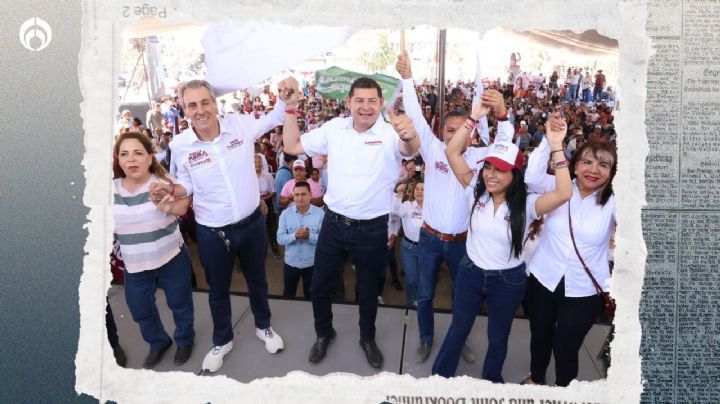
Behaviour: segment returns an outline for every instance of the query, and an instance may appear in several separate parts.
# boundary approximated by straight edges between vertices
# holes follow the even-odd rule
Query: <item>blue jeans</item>
[[[460,262],[466,254],[466,240],[450,242],[444,241],[429,233],[425,229],[421,229],[419,240],[419,273],[417,291],[417,307],[418,323],[421,342],[432,342],[434,330],[434,315],[432,303],[435,293],[441,261],[447,262],[454,290],[456,276]]]
[[[595,102],[599,102],[601,99],[602,95],[602,91],[603,91],[602,87],[594,87],[593,92],[593,101]]]
[[[589,103],[590,99],[591,92],[590,88],[585,88],[587,89],[582,90],[582,102],[587,103]]]
[[[267,250],[267,237],[265,221],[260,213],[252,213],[247,223],[219,228],[212,228],[199,224],[197,226],[197,237],[199,257],[210,289],[209,302],[214,327],[213,334],[213,344],[218,347],[233,340],[230,294],[230,286],[235,259],[237,257],[247,284],[251,310],[254,316],[256,328],[263,329],[270,327],[271,314],[267,298],[268,290],[266,278],[265,265]],[[219,233],[224,233],[224,239]]]
[[[403,269],[405,274],[407,307],[415,305],[419,273],[419,257],[420,253],[419,248],[419,244],[413,245],[403,238],[401,242],[401,257]]]
[[[463,346],[472,328],[473,324],[482,304],[486,300],[488,307],[488,350],[486,354],[482,372],[482,378],[497,383],[503,383],[502,370],[507,351],[507,344],[514,316],[525,294],[527,279],[524,263],[514,268],[502,270],[485,270],[474,265],[466,254],[458,273],[453,306],[452,322],[432,367],[432,374],[438,374],[444,377],[454,377]]]
[[[126,301],[134,321],[138,324],[143,338],[150,346],[150,351],[158,351],[165,347],[170,339],[162,324],[156,304],[155,294],[159,286],[164,291],[167,303],[173,314],[175,326],[174,341],[179,348],[192,344],[195,336],[193,325],[193,305],[190,273],[191,269],[191,262],[187,247],[183,245],[179,253],[164,265],[156,269],[134,273],[125,272],[124,290]]]
[[[311,287],[315,330],[318,337],[325,337],[331,334],[333,317],[331,300],[337,284],[337,277],[341,276],[340,268],[350,255],[355,268],[357,291],[357,299],[359,303],[359,324],[361,337],[365,339],[375,339],[375,322],[377,311],[378,279],[385,270],[387,259],[387,214],[364,222],[360,224],[347,224],[328,211],[324,217],[321,231],[317,243]]]
[[[577,95],[577,90],[578,86],[576,85],[569,85],[568,89],[567,90],[565,99],[569,101],[571,101],[575,99]]]

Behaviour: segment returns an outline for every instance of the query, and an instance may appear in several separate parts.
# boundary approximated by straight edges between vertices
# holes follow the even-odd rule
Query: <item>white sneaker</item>
[[[256,329],[256,335],[259,339],[265,343],[265,348],[269,353],[273,354],[281,352],[284,348],[284,344],[282,338],[270,327],[266,329]]]
[[[377,301],[379,305],[384,305],[385,303],[384,298],[383,300],[382,296],[378,296]]]
[[[233,346],[233,342],[231,341],[226,344],[221,346],[214,346],[206,355],[203,361],[202,366],[202,370],[211,372],[215,372],[221,368],[223,363],[223,357],[232,350]]]

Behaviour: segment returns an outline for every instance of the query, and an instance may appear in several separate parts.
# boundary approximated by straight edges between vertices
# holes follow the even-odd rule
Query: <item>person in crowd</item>
[[[176,365],[183,365],[191,356],[195,334],[193,326],[193,305],[191,283],[191,260],[180,233],[176,216],[184,214],[190,203],[190,198],[175,198],[173,191],[175,185],[154,157],[150,139],[138,132],[126,132],[118,138],[114,146],[113,175],[114,198],[113,213],[115,226],[114,233],[120,246],[119,254],[125,265],[124,278],[125,299],[134,321],[138,324],[143,339],[149,346],[149,352],[143,362],[143,368],[150,369],[157,365],[173,342],[164,329],[155,302],[155,294],[159,286],[164,291],[168,306],[172,312],[175,324],[174,340],[177,346],[174,361]],[[170,187],[170,192],[154,205],[149,195],[151,185],[160,181]]]
[[[615,145],[606,139],[598,138],[578,145],[570,162],[570,171],[573,177],[571,199],[556,210],[547,214],[536,250],[528,265],[530,274],[526,299],[531,332],[530,349],[531,353],[530,374],[523,382],[527,384],[544,384],[551,356],[555,358],[555,385],[566,386],[578,375],[578,354],[584,339],[603,309],[603,300],[597,290],[607,291],[610,274],[608,251],[616,223],[616,207],[612,184],[617,168],[617,155]],[[531,191],[545,192],[554,188],[552,176],[546,174],[547,158],[561,155],[557,147],[544,140],[530,157],[525,179]]]
[[[274,201],[277,214],[280,215],[285,206],[280,204],[280,195],[286,183],[294,178],[294,175],[292,167],[294,161],[298,160],[297,156],[283,152],[281,160],[282,164],[278,169],[275,175],[275,197]]]
[[[311,289],[317,339],[308,357],[311,363],[318,363],[326,356],[327,348],[337,334],[333,327],[331,298],[339,268],[349,254],[355,266],[359,293],[360,329],[360,344],[370,365],[379,370],[383,365],[383,356],[375,340],[375,319],[377,312],[377,280],[386,260],[388,214],[391,204],[392,190],[397,178],[402,159],[414,157],[420,144],[410,118],[404,115],[397,116],[388,108],[391,125],[379,118],[383,102],[382,90],[376,81],[362,76],[352,83],[346,101],[351,117],[337,117],[300,137],[296,116],[297,111],[293,109],[286,111],[283,139],[286,152],[298,155],[306,153],[311,157],[318,154],[328,155],[328,161],[333,161],[328,167],[328,185],[325,200],[327,206],[317,247]],[[297,100],[299,89],[296,82],[285,90],[289,99]]]
[[[133,119],[132,114],[130,110],[125,109],[121,112],[119,121],[118,122],[118,128],[121,129],[126,128],[124,129],[129,129],[131,125]]]
[[[199,256],[210,288],[209,304],[213,321],[213,347],[203,359],[202,371],[215,372],[222,366],[224,356],[232,350],[234,333],[231,319],[230,284],[234,264],[237,256],[247,283],[251,308],[255,321],[256,335],[264,344],[267,351],[273,355],[284,349],[283,339],[271,327],[271,312],[268,304],[265,265],[267,246],[267,231],[259,206],[260,200],[258,180],[254,172],[254,141],[272,128],[282,123],[286,105],[279,100],[277,110],[256,120],[251,116],[230,114],[223,118],[218,115],[216,97],[209,83],[202,80],[192,80],[182,84],[179,89],[185,111],[192,124],[192,131],[188,130],[170,145],[177,172],[178,185],[171,186],[163,183],[154,183],[151,190],[155,201],[171,192],[179,196],[193,195],[193,207],[197,224],[196,233]],[[287,108],[294,108],[298,105],[295,99]]]
[[[289,206],[294,200],[293,191],[295,183],[302,181],[307,182],[307,175],[306,166],[303,161],[298,159],[294,161],[292,165],[293,173],[293,179],[287,181],[283,187],[280,195],[279,204],[284,207]],[[310,181],[308,183],[311,188],[311,203],[316,206],[323,206],[323,194],[320,186],[314,182]]]
[[[388,217],[388,230],[387,253],[387,266],[391,275],[391,284],[393,288],[399,291],[403,290],[402,284],[400,283],[399,276],[396,253],[396,244],[401,228],[401,224],[400,220],[397,216],[390,214]],[[386,271],[381,271],[381,275],[378,281],[378,304],[385,304],[382,296],[386,279]],[[394,192],[397,192],[397,183],[394,190]],[[402,184],[406,187],[410,185],[407,184]]]
[[[420,137],[420,153],[427,167],[423,186],[427,195],[423,204],[423,221],[419,236],[419,273],[416,298],[420,342],[416,352],[416,362],[421,363],[427,361],[432,350],[434,333],[434,315],[432,302],[434,297],[441,263],[446,261],[454,288],[456,284],[456,275],[460,261],[466,253],[465,243],[469,221],[467,210],[469,199],[463,187],[451,173],[445,150],[446,146],[455,136],[467,119],[469,113],[461,111],[453,111],[447,114],[442,126],[443,141],[437,139],[423,119],[419,103],[413,92],[409,91],[413,85],[410,57],[405,53],[398,57],[396,68],[402,77],[403,93],[403,101],[406,113],[411,119]],[[498,126],[498,134],[495,141],[512,140],[513,127],[505,119],[505,102],[502,95],[495,90],[489,90],[483,93],[485,98],[492,99],[495,104],[495,119],[502,119]],[[470,166],[476,169],[487,153],[487,147],[467,147],[471,143],[470,135],[462,139],[465,145],[464,157]],[[470,363],[475,362],[475,354],[467,343],[463,350],[463,358]]]
[[[606,83],[606,78],[604,74],[602,69],[598,69],[595,76],[595,80],[592,97],[594,102],[599,102],[602,98],[602,93]]]
[[[403,201],[404,197],[404,191],[401,187],[396,186],[395,193],[396,199],[394,200],[391,213],[401,219],[404,236],[401,242],[401,257],[403,270],[405,274],[406,288],[406,306],[416,306],[416,295],[419,272],[419,236],[423,221],[424,183],[418,180],[413,189],[413,193],[407,201]]]
[[[310,300],[312,292],[311,288],[316,246],[325,213],[322,209],[311,204],[311,194],[310,185],[304,181],[294,182],[293,192],[294,206],[284,210],[280,217],[280,222],[277,232],[277,239],[280,244],[285,246],[284,285],[283,297],[295,297],[298,284],[302,278],[303,296]]]
[[[259,192],[261,201],[260,206],[264,213],[269,242],[273,254],[276,259],[281,257],[278,246],[276,235],[278,223],[278,219],[273,202],[275,193],[274,188],[274,180],[271,174],[262,170],[262,160],[259,154],[254,155],[255,172],[258,178]]]
[[[146,114],[146,124],[147,128],[151,129],[154,134],[159,127],[162,131],[162,124],[163,116],[160,103],[152,102],[152,107]]]
[[[556,171],[556,188],[543,194],[527,194],[522,171],[522,152],[511,142],[497,141],[489,147],[481,173],[475,174],[462,155],[465,139],[474,129],[476,122],[498,104],[490,97],[482,96],[468,119],[449,143],[445,151],[452,171],[471,198],[470,208],[471,214],[466,254],[460,266],[454,291],[452,322],[432,367],[432,373],[447,377],[455,376],[462,349],[482,304],[487,302],[488,314],[488,346],[481,377],[496,383],[503,383],[502,370],[507,351],[508,340],[514,316],[525,294],[526,276],[522,253],[523,242],[532,221],[562,205],[571,195],[570,177],[567,168],[568,163],[562,154],[556,153],[553,161]],[[557,113],[552,119],[548,128],[548,139],[554,149],[560,148],[567,126]]]

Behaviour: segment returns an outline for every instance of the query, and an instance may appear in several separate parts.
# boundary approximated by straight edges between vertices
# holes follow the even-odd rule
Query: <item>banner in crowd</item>
[[[350,71],[333,66],[327,69],[317,71],[315,78],[315,88],[323,97],[331,99],[343,99],[347,97],[349,92],[350,87],[353,81],[361,77],[368,77],[377,81],[382,90],[384,100],[392,100],[395,93],[400,83],[400,80],[392,77],[380,74],[369,75]]]
[[[330,50],[345,43],[353,32],[351,27],[327,27],[317,26],[295,27],[272,23],[253,21],[237,22],[233,20],[210,24],[201,41],[205,51],[204,57],[207,68],[206,80],[215,88],[220,95],[244,89],[259,83],[291,67]]]

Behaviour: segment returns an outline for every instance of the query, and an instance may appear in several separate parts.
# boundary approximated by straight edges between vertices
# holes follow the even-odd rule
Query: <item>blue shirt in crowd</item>
[[[277,239],[278,243],[285,246],[285,263],[290,266],[298,268],[307,268],[314,265],[315,250],[318,238],[325,212],[321,208],[311,205],[305,214],[300,213],[294,205],[283,211],[280,217],[277,235]],[[308,227],[310,233],[309,239],[296,240],[295,234],[298,228]]]

